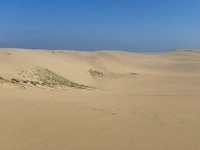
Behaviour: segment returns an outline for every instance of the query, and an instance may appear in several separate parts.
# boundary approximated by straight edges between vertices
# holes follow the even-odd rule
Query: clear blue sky
[[[45,49],[68,49],[91,50],[113,49],[116,50],[141,51],[160,51],[185,48],[196,49],[200,49],[200,0],[0,0],[0,47],[40,48]]]

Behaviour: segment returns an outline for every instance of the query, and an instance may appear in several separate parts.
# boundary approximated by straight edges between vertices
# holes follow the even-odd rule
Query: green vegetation
[[[28,83],[30,81],[28,80],[23,80],[22,83]]]
[[[130,72],[132,73],[122,73],[108,72],[101,72],[97,70],[95,70],[89,69],[88,72],[89,72],[91,76],[96,77],[102,77],[112,79],[124,78],[128,78],[138,75],[138,73]]]
[[[97,70],[88,69],[90,70],[87,72],[89,72],[91,76],[96,77],[105,77],[105,75],[103,74],[104,73]]]
[[[0,83],[3,83],[4,81],[3,77],[0,77]]]
[[[138,75],[138,73],[130,73],[130,75]]]
[[[3,84],[14,84],[12,85],[18,86],[22,88],[26,88],[23,86],[24,85],[20,83],[20,80],[13,78],[11,80],[5,79],[2,77],[0,77],[0,83]]]
[[[18,79],[12,78],[11,81],[13,83],[19,83],[20,81]]]
[[[92,87],[80,84],[78,84],[69,80],[68,80],[61,76],[47,69],[42,68],[37,70],[34,73],[35,76],[37,77],[39,81],[43,82],[42,85],[47,86],[54,88],[59,87],[71,87],[79,89],[95,89]]]
[[[30,80],[26,80],[13,78],[10,80],[2,79],[4,78],[0,77],[0,83],[9,83],[22,87],[33,85],[34,86],[39,86],[55,88],[64,88],[69,87],[79,89],[84,89],[91,90],[96,88],[89,86],[76,83],[69,80],[53,72],[52,71],[45,68],[38,68],[40,69],[35,69],[30,72],[22,70],[20,74],[19,72],[18,75],[25,77],[25,75],[30,78],[32,79]]]

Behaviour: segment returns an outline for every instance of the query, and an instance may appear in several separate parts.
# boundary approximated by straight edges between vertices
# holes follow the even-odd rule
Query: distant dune
[[[138,80],[139,77],[148,76],[146,77],[168,76],[177,77],[182,76],[191,77],[200,75],[200,51],[188,50],[182,50],[160,53],[136,53],[117,51],[98,51],[94,52],[74,51],[62,51],[58,50],[54,51],[46,50],[35,50],[13,49],[0,49],[0,59],[1,69],[0,76],[7,81],[3,83],[7,85],[20,85],[26,88],[36,87],[43,88],[65,89],[68,88],[79,88],[78,85],[87,86],[84,88],[94,87],[98,89],[107,87],[107,83],[109,84],[110,80],[115,79],[118,81],[125,79],[133,81]]]
[[[12,49],[0,48],[0,149],[3,150],[55,150],[62,150],[66,149],[81,150],[126,150],[130,149],[145,150],[196,150],[200,149],[200,118],[200,111],[199,107],[200,103],[200,50],[178,50],[156,53],[139,53],[119,51],[94,51],[96,52],[65,50],[38,50]]]

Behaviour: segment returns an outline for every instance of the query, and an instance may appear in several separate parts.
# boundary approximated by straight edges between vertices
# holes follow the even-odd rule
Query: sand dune
[[[159,53],[134,53],[118,51],[101,51],[91,52],[63,50],[57,50],[53,51],[45,50],[3,49],[0,52],[0,150],[66,150],[125,150],[129,149],[146,150],[196,150],[200,149],[200,111],[199,107],[200,103],[200,51],[196,50],[178,50]]]

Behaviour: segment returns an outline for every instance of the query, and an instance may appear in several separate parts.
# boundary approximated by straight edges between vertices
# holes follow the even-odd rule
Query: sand
[[[116,51],[105,51],[89,52],[64,50],[54,51],[40,50],[6,49],[0,49],[0,88],[0,150],[134,150],[200,150],[200,74],[200,51],[190,50],[180,50],[158,53],[135,53]],[[53,74],[48,81],[40,79],[37,70],[49,69]],[[60,83],[60,79],[65,79],[71,83],[76,83],[72,86],[64,85]],[[49,80],[53,80],[54,75],[56,75],[55,85],[48,84]],[[30,81],[39,82],[35,85],[30,83],[22,83],[27,80]],[[19,82],[10,82],[16,78]]]

